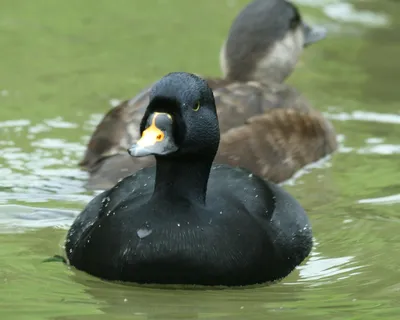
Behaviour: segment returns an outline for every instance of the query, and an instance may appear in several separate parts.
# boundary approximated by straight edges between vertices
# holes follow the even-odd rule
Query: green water
[[[127,0],[110,1],[102,0],[34,0],[0,0],[0,9],[0,319],[308,319],[396,319],[400,311],[400,231],[400,139],[400,93],[397,88],[400,78],[400,6],[395,0],[353,1],[353,9],[346,4],[328,0],[298,2],[307,20],[324,24],[329,29],[329,38],[306,51],[295,73],[289,80],[332,120],[339,134],[340,150],[333,157],[313,166],[285,185],[308,211],[314,228],[315,246],[309,259],[282,282],[273,286],[236,290],[163,290],[108,283],[70,269],[59,263],[41,263],[44,258],[60,252],[63,238],[74,217],[93,196],[83,188],[86,175],[75,166],[84,151],[84,145],[102,113],[110,107],[110,100],[128,98],[145,86],[168,72],[181,70],[219,76],[218,51],[232,19],[247,1]]]

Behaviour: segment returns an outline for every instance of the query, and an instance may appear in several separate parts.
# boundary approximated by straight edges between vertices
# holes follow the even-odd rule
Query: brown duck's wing
[[[155,159],[151,156],[139,158],[132,158],[127,152],[123,154],[118,154],[107,158],[103,158],[94,171],[89,173],[89,177],[86,183],[85,187],[88,189],[94,189],[101,190],[108,189],[112,187],[120,180],[134,173],[143,168],[155,165]]]
[[[244,125],[229,130],[222,135],[219,149],[215,159],[215,163],[223,163],[246,168],[253,173],[271,181],[278,183],[290,178],[299,169],[335,151],[337,147],[336,136],[333,126],[318,111],[306,111],[287,108],[275,108],[261,115],[250,118]]]
[[[214,89],[214,94],[217,107],[220,129],[222,133],[230,129],[244,124],[246,120],[256,115],[262,114],[274,108],[288,108],[306,111],[310,110],[309,102],[293,88],[285,84],[273,83],[262,84],[257,82],[249,82],[245,83],[234,83]]]
[[[142,116],[148,103],[150,87],[144,90],[138,95],[132,99],[124,101],[114,108],[108,111],[95,129],[89,141],[83,159],[78,165],[91,172],[102,159],[119,154],[124,154],[129,147],[139,138],[139,127]]]
[[[214,77],[215,78],[209,77],[204,79],[207,81],[208,85],[213,91],[218,88],[226,86],[232,83],[232,81],[231,80]]]

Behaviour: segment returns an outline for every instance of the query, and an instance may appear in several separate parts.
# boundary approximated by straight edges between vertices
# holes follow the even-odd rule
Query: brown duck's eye
[[[194,111],[198,111],[200,108],[200,102],[198,101],[193,108]]]

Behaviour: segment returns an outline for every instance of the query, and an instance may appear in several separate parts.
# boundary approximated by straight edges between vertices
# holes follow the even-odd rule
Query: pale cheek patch
[[[304,35],[300,27],[293,32],[289,32],[282,40],[277,42],[265,55],[258,63],[256,68],[251,79],[262,82],[268,79],[281,83],[287,77],[292,73],[303,50]]]

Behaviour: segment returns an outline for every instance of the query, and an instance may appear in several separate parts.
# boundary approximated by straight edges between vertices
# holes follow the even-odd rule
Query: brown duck
[[[220,63],[224,78],[205,78],[215,95],[221,134],[221,140],[215,162],[244,167],[256,174],[276,183],[286,180],[303,167],[335,151],[337,147],[336,136],[333,126],[317,111],[311,108],[309,102],[294,89],[282,82],[292,73],[303,50],[303,48],[324,38],[326,33],[322,28],[311,27],[303,22],[298,10],[291,2],[279,0],[255,0],[246,6],[235,19],[220,52]],[[113,186],[120,179],[141,168],[156,164],[152,157],[136,158],[132,159],[126,151],[139,137],[139,124],[149,100],[150,86],[133,98],[125,101],[108,112],[96,128],[89,142],[83,160],[78,164],[90,173],[86,187],[92,189],[105,189]]]

